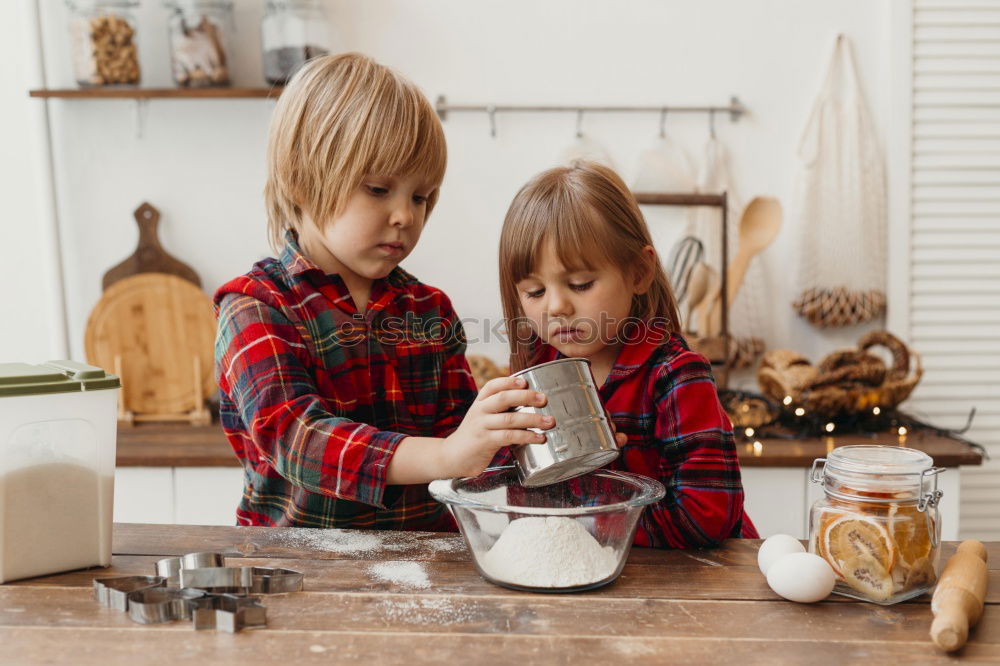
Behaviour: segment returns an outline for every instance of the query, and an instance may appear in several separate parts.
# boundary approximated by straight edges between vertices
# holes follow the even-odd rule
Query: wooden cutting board
[[[175,275],[200,286],[200,280],[196,272],[189,266],[167,253],[162,247],[158,238],[157,229],[160,214],[150,203],[144,203],[133,212],[139,228],[139,241],[135,252],[125,260],[107,271],[103,277],[102,287],[105,291],[113,284],[127,277],[142,273],[163,273]]]
[[[116,371],[116,357],[120,359],[124,406],[137,414],[177,415],[203,408],[198,397],[209,395],[215,390],[213,352],[216,324],[211,300],[198,286],[175,275],[159,273],[144,273],[119,280],[108,288],[90,314],[85,333],[85,350],[88,362],[111,372]],[[196,356],[199,360],[201,376],[196,378],[194,368]]]

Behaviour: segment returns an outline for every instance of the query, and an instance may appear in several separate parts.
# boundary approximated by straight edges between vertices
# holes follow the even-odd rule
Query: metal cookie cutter
[[[107,578],[95,578],[93,582],[94,598],[102,605],[122,611],[127,611],[129,606],[129,595],[135,592],[153,588],[161,588],[166,585],[167,579],[160,576],[140,576],[136,575]]]
[[[277,594],[301,591],[303,587],[304,573],[288,569],[280,568],[252,567],[252,592],[256,594]]]
[[[182,569],[213,568],[224,566],[224,555],[214,552],[197,552],[178,557],[166,558],[156,561],[156,571],[157,575],[165,577],[175,583],[179,578],[179,574]]]
[[[260,602],[258,597],[239,596],[227,594],[220,594],[207,596],[194,602],[192,611],[193,625],[196,630],[209,629],[222,630],[231,633],[236,633],[245,628],[254,628],[266,626],[266,609]]]
[[[151,624],[168,622],[179,619],[186,619],[192,616],[193,602],[203,597],[205,593],[201,590],[154,587],[136,591],[129,594],[128,612],[131,619],[136,622],[144,624]]]
[[[251,567],[227,567],[185,568],[181,567],[179,580],[181,588],[196,588],[208,591],[221,593],[230,592],[243,592],[253,587],[253,575]]]
[[[162,575],[169,576],[183,588],[195,588],[207,590],[216,593],[242,593],[273,594],[294,592],[302,590],[304,573],[288,569],[263,567],[223,567],[223,556],[216,553],[193,553],[180,558],[168,558],[157,562],[157,571]]]

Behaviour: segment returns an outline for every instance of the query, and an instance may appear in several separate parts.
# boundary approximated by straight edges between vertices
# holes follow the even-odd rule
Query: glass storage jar
[[[307,60],[328,53],[329,33],[325,15],[321,3],[316,0],[267,0],[261,26],[262,33],[263,65],[264,77],[270,85],[284,85]]]
[[[232,2],[215,0],[166,0],[165,6],[172,11],[168,24],[168,34],[170,46],[172,75],[176,84],[183,87],[200,87],[225,86],[230,83],[227,55],[229,36],[233,26]]]
[[[827,458],[815,459],[810,475],[810,482],[823,484],[824,496],[813,504],[810,513],[810,551],[823,557],[838,575],[834,593],[880,604],[892,604],[918,596],[932,589],[936,581],[940,539],[940,520],[937,506],[942,494],[937,488],[937,474],[945,470],[934,466],[931,458],[921,451],[895,446],[861,445],[835,448]]]
[[[70,11],[70,35],[75,79],[80,86],[137,85],[140,80],[140,70],[136,37],[136,21],[131,11],[138,6],[138,0],[66,0]]]

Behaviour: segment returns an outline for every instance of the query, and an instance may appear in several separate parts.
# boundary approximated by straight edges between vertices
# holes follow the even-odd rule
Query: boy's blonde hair
[[[443,129],[432,105],[412,82],[361,53],[348,53],[312,59],[295,75],[281,94],[271,120],[267,152],[267,179],[264,192],[270,241],[277,251],[282,246],[284,233],[288,228],[299,230],[306,214],[320,227],[340,213],[366,175],[403,176],[418,173],[433,190],[427,200],[427,215],[433,209],[446,166],[446,147]]]
[[[502,228],[499,249],[501,294],[511,353],[511,371],[517,371],[535,364],[540,347],[526,328],[526,321],[516,285],[534,271],[545,242],[551,242],[558,258],[568,270],[588,270],[605,264],[615,267],[628,277],[649,264],[642,248],[654,245],[649,230],[636,200],[621,178],[611,169],[593,162],[578,161],[567,167],[558,167],[540,173],[522,187],[511,203]],[[635,297],[631,306],[630,316],[654,323],[658,330],[669,333],[680,333],[680,322],[676,301],[660,261],[656,258],[648,291]]]

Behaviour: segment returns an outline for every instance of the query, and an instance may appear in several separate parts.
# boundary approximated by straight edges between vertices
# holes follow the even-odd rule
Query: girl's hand
[[[515,406],[540,407],[546,405],[546,398],[543,394],[527,389],[527,383],[523,378],[503,377],[491,380],[483,386],[476,400],[457,429],[445,439],[443,456],[444,468],[449,478],[479,475],[489,464],[499,449],[507,445],[536,444],[545,443],[544,435],[527,430],[526,428],[549,429],[555,425],[554,418],[535,413],[526,413],[511,411]]]

